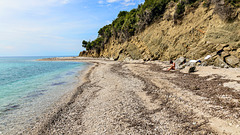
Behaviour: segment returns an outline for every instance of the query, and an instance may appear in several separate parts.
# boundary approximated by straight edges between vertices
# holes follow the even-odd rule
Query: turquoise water
[[[67,92],[73,89],[76,85],[79,80],[77,78],[79,71],[83,70],[87,65],[86,63],[72,62],[53,62],[35,61],[36,59],[45,58],[43,57],[0,57],[0,134],[10,134],[15,133],[21,131],[30,124],[32,124],[34,119],[40,115],[44,110],[46,108],[56,101]]]

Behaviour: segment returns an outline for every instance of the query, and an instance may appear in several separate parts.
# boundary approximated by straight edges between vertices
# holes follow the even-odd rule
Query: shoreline
[[[81,71],[90,65],[86,63],[62,62],[43,62],[43,66],[41,62],[34,61],[33,62],[34,58],[30,57],[25,59],[19,58],[15,58],[17,63],[21,63],[13,69],[15,71],[21,71],[22,67],[20,67],[22,62],[25,65],[25,60],[27,63],[26,67],[24,66],[24,71],[20,72],[16,72],[16,80],[19,73],[20,76],[23,75],[19,80],[8,84],[9,85],[2,85],[1,90],[3,90],[1,94],[1,101],[3,101],[1,105],[0,112],[1,117],[0,128],[0,134],[18,134],[22,133],[26,129],[33,126],[42,114],[46,112],[47,109],[52,110],[48,108],[54,105],[53,104],[59,101],[65,95],[74,89],[79,83],[79,75]],[[3,73],[7,74],[11,77],[11,70]],[[10,64],[12,59],[5,59],[10,61]],[[13,93],[9,94],[8,95],[8,91]],[[2,83],[4,84],[4,77]],[[49,70],[48,67],[52,67]],[[11,67],[11,64],[8,65]],[[29,71],[30,75],[28,73]]]
[[[76,84],[76,87],[71,90],[64,95],[59,98],[58,101],[55,102],[43,112],[40,116],[41,117],[36,118],[34,125],[31,126],[25,130],[20,132],[20,134],[38,134],[39,130],[44,127],[45,127],[47,123],[49,123],[54,116],[55,118],[55,115],[71,101],[73,97],[77,92],[79,87],[85,83],[86,82],[85,77],[89,72],[91,72],[90,70],[95,67],[95,64],[90,62],[81,61],[77,61],[73,60],[72,62],[83,62],[88,63],[87,67],[84,69],[78,72],[78,76],[76,76],[78,79],[78,84]],[[39,59],[36,61],[57,61],[55,60],[46,60],[49,59],[53,59],[51,58],[46,58],[44,59]],[[61,61],[71,61],[69,60],[58,60]]]
[[[157,134],[202,134],[206,133],[217,134],[240,134],[239,123],[240,119],[238,115],[240,103],[238,103],[240,90],[238,91],[239,82],[238,81],[239,77],[236,75],[232,78],[226,75],[222,76],[222,69],[215,69],[211,67],[199,67],[199,71],[193,74],[187,74],[182,71],[167,72],[163,69],[169,66],[161,62],[154,61],[150,62],[135,61],[131,62],[121,62],[95,58],[67,57],[69,58],[59,58],[47,59],[47,61],[70,61],[94,63],[84,73],[81,78],[84,79],[75,90],[60,103],[53,110],[49,109],[50,112],[45,119],[38,123],[33,129],[29,129],[28,134],[79,134],[113,134],[120,133],[125,134],[129,133],[136,134],[144,134],[148,133]],[[212,72],[212,74],[206,74],[207,71]],[[224,98],[224,95],[229,95],[228,98]],[[230,84],[235,81],[234,85]]]

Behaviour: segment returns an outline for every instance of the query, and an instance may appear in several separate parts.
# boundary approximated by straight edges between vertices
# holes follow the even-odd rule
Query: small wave
[[[59,85],[66,84],[66,82],[60,82],[56,83],[52,83],[51,87],[52,86],[56,86]]]
[[[76,73],[74,72],[70,72],[66,73],[66,75],[72,75]]]
[[[7,112],[21,108],[20,107],[20,105],[18,104],[11,104],[13,103],[9,104],[3,107],[6,107],[1,111],[5,113],[6,112]]]

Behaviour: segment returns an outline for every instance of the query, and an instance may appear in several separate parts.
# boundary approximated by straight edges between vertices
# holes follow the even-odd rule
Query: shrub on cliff
[[[226,4],[230,4],[235,7],[240,7],[240,0],[224,0]]]
[[[185,11],[185,6],[183,2],[181,2],[177,4],[176,11],[175,13],[178,15],[180,15],[184,13]]]

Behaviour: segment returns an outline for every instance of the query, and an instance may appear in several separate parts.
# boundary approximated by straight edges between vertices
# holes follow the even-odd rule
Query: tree
[[[129,13],[126,11],[120,11],[118,15],[118,18],[123,17],[124,17]]]
[[[88,43],[87,41],[83,40],[82,43],[82,47],[86,48]]]

